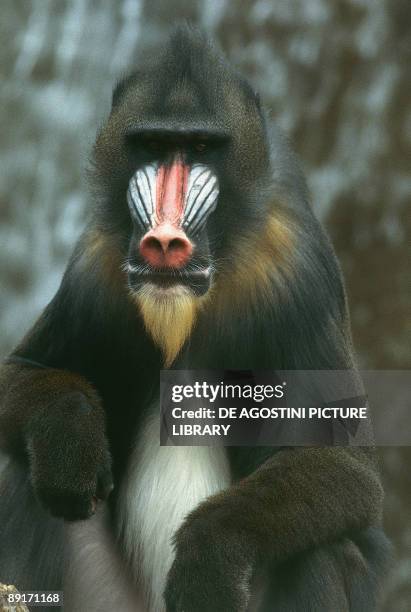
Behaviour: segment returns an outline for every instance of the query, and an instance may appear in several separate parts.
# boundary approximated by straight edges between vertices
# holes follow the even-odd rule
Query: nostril
[[[154,236],[147,236],[140,242],[140,252],[145,261],[151,265],[155,267],[160,267],[164,265],[164,257],[165,257],[162,243],[159,239]]]
[[[167,248],[165,245],[165,249],[163,243],[158,239],[154,237],[149,237],[144,240],[144,241],[142,245],[146,250],[151,250],[156,252],[160,254]]]
[[[165,260],[165,266],[170,267],[181,268],[186,264],[190,257],[193,249],[191,242],[185,237],[174,237],[169,241],[167,249],[164,254]]]
[[[179,238],[174,238],[169,242],[167,251],[175,251],[180,250],[184,251],[189,249],[189,245],[188,241],[185,241]]]

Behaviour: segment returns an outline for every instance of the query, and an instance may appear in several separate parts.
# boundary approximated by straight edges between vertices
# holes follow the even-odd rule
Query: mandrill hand
[[[105,435],[104,415],[99,401],[91,388],[89,393],[85,390],[66,391],[59,396],[49,397],[43,396],[44,406],[32,418],[26,426],[26,440],[30,463],[31,479],[36,495],[45,507],[55,516],[71,520],[84,519],[90,517],[96,510],[97,498],[103,499],[107,498],[112,488],[111,460]]]
[[[246,612],[250,596],[250,585],[254,568],[254,555],[252,550],[241,540],[241,536],[231,531],[230,526],[222,523],[218,506],[209,503],[204,503],[191,514],[175,535],[175,543],[176,557],[168,576],[165,594],[167,612]]]

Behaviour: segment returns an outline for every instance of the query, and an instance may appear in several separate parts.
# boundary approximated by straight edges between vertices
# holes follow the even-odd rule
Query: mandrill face
[[[252,231],[253,223],[265,221],[264,211],[258,209],[255,194],[262,176],[266,175],[270,165],[264,117],[253,89],[204,41],[199,40],[198,47],[192,46],[189,54],[173,40],[163,53],[148,61],[134,73],[119,83],[114,92],[111,114],[99,134],[94,151],[95,168],[98,184],[106,189],[105,224],[120,226],[122,234],[128,237],[127,272],[131,291],[137,294],[149,287],[159,295],[170,296],[185,294],[197,298],[206,295],[243,233]]]
[[[114,236],[123,260],[132,297],[138,304],[147,329],[156,343],[162,346],[166,364],[171,363],[190,333],[200,308],[222,292],[218,284],[225,286],[229,294],[238,277],[255,277],[246,271],[257,258],[254,246],[250,246],[250,235],[258,239],[267,223],[266,199],[255,196],[266,187],[270,174],[270,155],[264,116],[254,91],[201,37],[187,50],[178,38],[172,40],[163,53],[146,62],[115,88],[110,116],[98,136],[94,150],[94,173],[98,187],[104,193],[97,211],[100,229]]]

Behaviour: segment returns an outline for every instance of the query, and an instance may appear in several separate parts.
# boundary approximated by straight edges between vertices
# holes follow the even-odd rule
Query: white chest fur
[[[230,482],[229,467],[225,449],[216,447],[159,447],[159,412],[157,408],[142,430],[135,449],[130,459],[127,478],[121,494],[120,503],[119,527],[121,531],[126,554],[130,562],[136,578],[144,591],[144,597],[150,612],[161,612],[165,609],[162,596],[168,571],[173,561],[173,551],[171,545],[171,539],[186,515],[207,497],[228,486]]]

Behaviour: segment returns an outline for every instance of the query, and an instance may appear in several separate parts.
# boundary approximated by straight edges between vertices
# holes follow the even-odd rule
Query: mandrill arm
[[[208,499],[189,515],[175,537],[176,559],[170,573],[166,593],[168,611],[202,612],[207,610],[242,611],[247,609],[251,578],[270,564],[278,565],[304,552],[337,540],[348,534],[379,524],[382,493],[381,485],[371,456],[364,449],[322,448],[282,450],[267,461],[251,475],[236,483],[227,490]]]
[[[111,461],[105,434],[105,417],[98,394],[83,377],[67,371],[49,368],[34,367],[10,361],[3,366],[0,372],[0,396],[1,400],[0,417],[1,447],[15,457],[28,455],[32,483],[38,497],[54,516],[62,516],[67,519],[86,518],[94,512],[97,498],[105,499],[112,488]]]
[[[0,367],[0,449],[29,467],[31,482],[38,498],[53,515],[71,520],[87,518],[95,512],[96,498],[106,499],[112,488],[111,460],[107,435],[108,421],[105,392],[101,380],[110,381],[109,374],[115,376],[115,367],[110,364],[106,373],[105,368],[111,353],[105,349],[108,344],[112,350],[113,362],[123,364],[115,351],[117,337],[122,343],[121,324],[117,324],[117,336],[107,336],[113,328],[108,321],[118,321],[118,301],[107,297],[120,282],[118,257],[101,233],[86,231],[79,241],[58,291],[39,319],[10,357]],[[131,334],[128,320],[123,307],[124,328]]]

